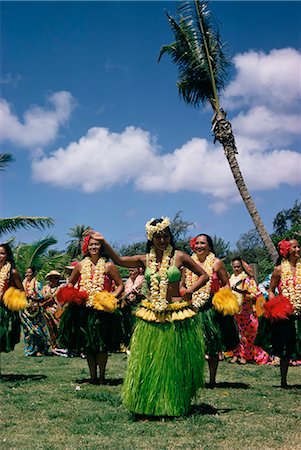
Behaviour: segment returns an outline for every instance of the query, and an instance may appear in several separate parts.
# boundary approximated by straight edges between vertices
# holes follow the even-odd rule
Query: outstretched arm
[[[113,260],[115,264],[129,268],[134,268],[145,267],[145,255],[124,256],[120,256],[110,245],[99,232],[96,232],[90,229],[89,234],[92,238],[97,240],[101,242],[105,249],[109,257]]]

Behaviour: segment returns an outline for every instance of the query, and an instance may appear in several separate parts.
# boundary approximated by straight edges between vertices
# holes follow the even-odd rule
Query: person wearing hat
[[[51,348],[53,353],[56,354],[58,350],[61,352],[61,350],[57,348],[57,340],[59,324],[59,312],[61,307],[58,302],[56,297],[60,284],[61,273],[56,270],[51,270],[46,276],[47,283],[42,289],[42,295],[43,299],[40,303],[43,309],[43,313],[46,324],[49,332]]]

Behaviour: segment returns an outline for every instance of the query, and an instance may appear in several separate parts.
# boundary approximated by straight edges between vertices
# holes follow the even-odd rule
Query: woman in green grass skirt
[[[301,359],[301,270],[300,245],[296,239],[283,239],[278,245],[280,257],[272,274],[269,290],[269,300],[264,307],[265,311],[264,315],[260,320],[257,336],[254,344],[259,345],[272,355],[280,357],[281,388],[288,388],[287,377],[290,359]],[[278,289],[279,295],[274,294]]]
[[[123,291],[123,283],[115,264],[107,261],[101,241],[86,235],[82,248],[85,258],[75,266],[69,278],[68,286],[60,289],[57,296],[59,301],[71,302],[66,308],[61,318],[59,336],[59,343],[69,350],[86,353],[90,374],[90,384],[104,384],[108,352],[118,351],[122,337],[122,330],[120,317],[117,311],[117,299]],[[78,299],[85,297],[83,303],[79,304]],[[74,285],[78,285],[78,289],[73,289]],[[73,302],[74,298],[78,302]]]
[[[21,279],[16,269],[12,252],[10,246],[7,244],[1,244],[0,247],[0,352],[4,352],[7,353],[13,350],[16,344],[20,342],[20,337],[21,325],[18,311],[26,307],[27,305],[26,296],[23,288]]]
[[[192,398],[196,395],[198,389],[203,386],[204,346],[199,317],[195,309],[191,308],[191,299],[192,293],[206,283],[208,277],[205,271],[199,266],[184,252],[175,250],[173,239],[169,227],[170,223],[168,218],[163,217],[159,219],[153,219],[146,224],[147,238],[147,254],[128,257],[117,255],[99,233],[95,233],[94,237],[102,239],[107,252],[116,264],[128,267],[142,267],[149,287],[149,293],[136,310],[136,322],[130,345],[131,352],[122,392],[124,403],[132,414],[147,416],[181,416],[189,413]],[[184,289],[181,296],[179,289],[182,272],[184,266],[198,275],[197,280],[190,288]]]
[[[204,337],[206,354],[208,358],[209,372],[210,377],[209,382],[209,387],[213,389],[216,385],[216,377],[219,360],[219,354],[223,352],[235,349],[239,342],[239,338],[237,326],[234,317],[235,309],[231,308],[231,300],[238,309],[237,299],[234,294],[230,291],[229,278],[226,268],[223,262],[215,256],[213,242],[212,238],[206,234],[202,233],[191,239],[190,246],[193,252],[192,259],[204,269],[209,276],[209,280],[203,287],[193,294],[192,299],[192,304],[199,309],[202,328]],[[213,304],[214,295],[218,292],[223,296],[222,300],[223,312],[217,311]],[[195,280],[195,274],[186,269],[184,284],[189,287]],[[228,311],[224,310],[228,305]]]

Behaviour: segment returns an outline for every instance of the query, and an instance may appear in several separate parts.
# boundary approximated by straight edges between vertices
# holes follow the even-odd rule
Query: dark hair
[[[7,260],[10,264],[11,262],[11,268],[15,268],[15,263],[13,255],[13,253],[9,244],[5,243],[1,244],[0,243],[0,247],[3,247],[5,249],[7,256]]]
[[[174,252],[175,249],[175,246],[174,239],[169,226],[165,228],[169,231],[170,237],[170,244],[172,247]],[[149,253],[151,248],[153,245],[153,241],[151,240],[147,240],[146,249],[147,253]],[[159,219],[154,219],[151,223],[151,225],[155,226],[156,225],[159,223],[160,223],[164,220],[161,218]]]
[[[214,254],[215,250],[214,252],[214,246],[212,238],[208,234],[204,233],[200,233],[195,237],[198,238],[200,236],[205,236],[207,240],[209,247],[212,253],[213,252]]]
[[[239,256],[235,257],[234,257],[231,259],[231,263],[235,261],[240,261],[241,265],[243,266],[242,262],[242,258]]]
[[[36,267],[34,266],[28,266],[26,270],[31,269],[32,270],[32,274],[35,275],[36,273]]]

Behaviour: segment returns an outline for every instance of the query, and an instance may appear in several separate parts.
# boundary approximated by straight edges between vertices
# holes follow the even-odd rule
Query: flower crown
[[[151,225],[151,223],[157,219],[153,218],[149,221],[146,223],[145,227],[147,234],[147,239],[151,241],[154,235],[155,234],[162,231],[168,227],[170,226],[170,219],[167,217],[161,216],[162,221],[157,223],[156,225]]]
[[[285,239],[282,239],[278,244],[279,252],[281,256],[286,257],[289,251],[291,246],[290,242]]]

